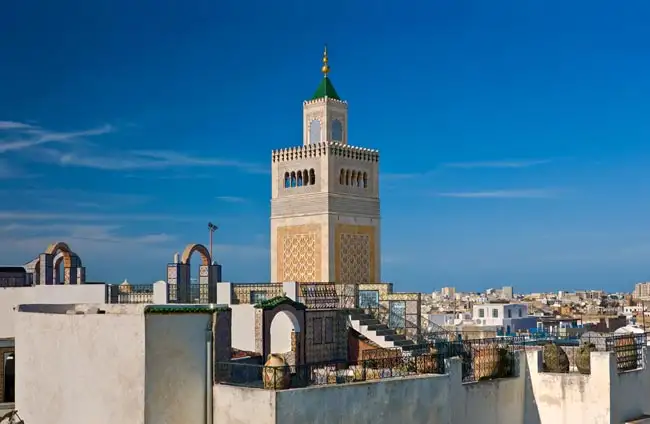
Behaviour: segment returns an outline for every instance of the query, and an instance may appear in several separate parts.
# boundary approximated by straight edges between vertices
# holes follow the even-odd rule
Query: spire
[[[330,98],[338,100],[341,100],[336,91],[333,85],[328,77],[330,71],[329,60],[328,56],[327,45],[325,45],[323,53],[322,64],[321,72],[322,72],[324,77],[313,96],[312,99],[313,100],[324,98]]]
[[[322,61],[323,65],[321,69],[323,74],[326,79],[330,70],[329,66],[328,61],[327,44],[324,47],[323,57]]]

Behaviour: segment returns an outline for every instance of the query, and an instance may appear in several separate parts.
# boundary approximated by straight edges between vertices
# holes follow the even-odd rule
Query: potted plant
[[[549,343],[543,346],[543,372],[560,373],[568,373],[570,368],[569,359],[564,349],[554,343]]]
[[[592,343],[586,342],[579,347],[577,351],[575,360],[575,364],[578,370],[582,374],[590,374],[590,356],[591,352],[597,350],[596,346]]]

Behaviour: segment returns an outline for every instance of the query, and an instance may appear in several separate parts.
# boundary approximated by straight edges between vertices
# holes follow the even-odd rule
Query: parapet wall
[[[340,143],[327,141],[325,142],[274,150],[272,152],[272,159],[274,163],[304,159],[323,156],[337,156],[344,157],[371,162],[379,162],[379,152],[378,150],[352,146]]]
[[[523,372],[519,377],[466,384],[462,384],[462,366],[459,358],[452,358],[446,363],[450,373],[443,375],[425,375],[337,385],[329,385],[279,391],[221,385],[214,385],[214,410],[215,424],[250,424],[265,423],[300,424],[308,422],[315,424],[355,424],[364,423],[387,424],[401,423],[416,424],[522,424],[524,411],[523,397],[525,381]],[[519,364],[525,364],[523,353],[519,352]]]
[[[386,424],[400,423],[421,424],[595,424],[628,423],[650,413],[650,373],[646,367],[618,373],[614,354],[609,352],[591,352],[591,375],[574,373],[558,374],[542,372],[541,350],[517,351],[519,377],[466,383],[462,383],[462,367],[460,358],[449,359],[447,363],[448,374],[398,378],[337,385],[318,386],[278,391],[215,384],[213,393],[214,399],[215,423],[222,424],[274,423],[295,424],[307,422],[317,424],[354,424],[363,423]],[[647,360],[644,349],[644,365]]]
[[[529,381],[526,387],[526,407],[525,424],[569,424],[580,423],[599,424],[622,423],[636,419],[650,412],[650,373],[647,367],[646,349],[643,348],[643,368],[618,373],[615,354],[611,352],[591,352],[591,374],[587,375],[575,373],[552,373],[542,372],[542,352],[539,350],[527,352],[527,362]]]

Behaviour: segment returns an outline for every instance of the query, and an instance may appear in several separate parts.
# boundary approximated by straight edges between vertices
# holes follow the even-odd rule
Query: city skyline
[[[589,288],[631,292],[634,283],[649,279],[650,239],[638,230],[648,225],[645,164],[650,154],[645,100],[650,94],[644,71],[650,63],[649,32],[639,11],[589,2],[530,4],[418,4],[419,14],[381,4],[371,11],[361,2],[332,2],[329,7],[340,10],[336,30],[305,30],[303,22],[319,10],[314,6],[257,4],[254,16],[247,7],[198,2],[194,8],[168,7],[151,16],[148,1],[135,4],[118,1],[78,10],[63,2],[55,9],[32,9],[28,3],[10,4],[0,20],[0,38],[15,41],[0,48],[6,63],[0,75],[0,196],[0,259],[8,265],[26,263],[53,241],[67,241],[88,267],[88,280],[151,282],[165,277],[165,264],[188,243],[209,243],[205,222],[216,223],[214,258],[224,265],[224,280],[265,282],[269,277],[270,150],[301,144],[301,103],[312,95],[319,82],[322,43],[329,44],[332,81],[350,109],[350,145],[379,149],[381,155],[382,243],[382,277],[405,290],[429,291],[450,285],[469,292],[512,284],[517,292]]]

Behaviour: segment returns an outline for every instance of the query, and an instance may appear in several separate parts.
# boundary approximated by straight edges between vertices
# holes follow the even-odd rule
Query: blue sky
[[[220,224],[215,257],[224,264],[224,278],[233,281],[265,281],[269,278],[268,239],[270,150],[301,144],[301,106],[320,82],[319,63],[323,42],[328,42],[333,84],[350,105],[350,143],[381,150],[383,280],[394,282],[397,289],[430,291],[448,284],[472,291],[509,284],[520,290],[587,288],[626,289],[650,276],[649,192],[650,31],[648,2],[571,1],[414,1],[408,7],[389,1],[332,0],[326,3],[235,1],[156,2],[149,0],[43,1],[25,0],[4,4],[0,22],[0,263],[26,263],[54,240],[66,240],[83,259],[91,280],[149,282],[164,277],[165,264],[189,242],[207,242],[207,220]]]

